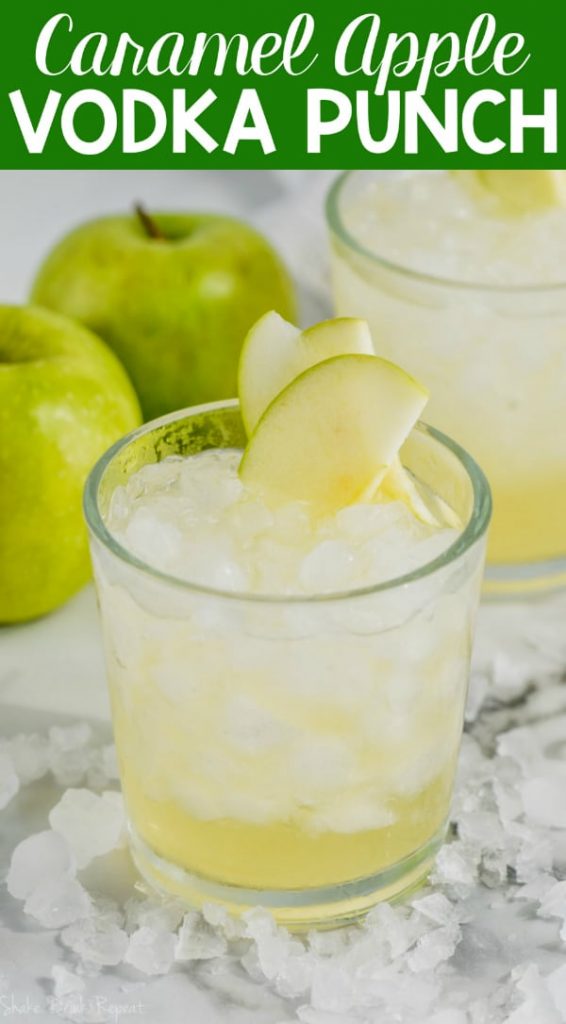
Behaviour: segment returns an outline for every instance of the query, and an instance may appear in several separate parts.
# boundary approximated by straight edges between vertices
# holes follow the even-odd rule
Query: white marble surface
[[[298,179],[302,205],[286,192],[293,175],[114,172],[1,172],[0,207],[3,229],[0,241],[0,300],[23,301],[32,271],[53,239],[85,216],[120,209],[136,198],[157,206],[199,206],[244,213],[282,239],[287,257],[300,269],[305,320],[312,319],[325,308],[323,254],[320,231],[320,189],[313,179]],[[488,1024],[505,1020],[513,1024],[558,1024],[566,1019],[566,998],[560,1008],[534,996],[525,997],[521,971],[534,963],[544,976],[564,963],[557,921],[540,919],[535,906],[514,900],[514,887],[477,885],[469,895],[471,922],[464,930],[452,970],[460,1010],[430,1007],[418,1019],[420,1024]],[[0,631],[0,728],[3,735],[47,729],[51,724],[87,719],[103,737],[111,733],[93,591],[88,587],[65,607],[42,621]],[[153,1024],[274,1024],[300,1019],[317,1024],[403,1024],[414,1017],[386,1014],[361,1004],[342,1013],[297,1017],[297,1008],[305,999],[285,999],[268,986],[254,983],[228,961],[213,969],[205,961],[149,980],[127,965],[105,971],[88,981],[82,1020],[139,1020]],[[470,715],[480,714],[473,731],[487,751],[492,751],[496,734],[518,725],[533,726],[566,709],[566,664],[565,597],[559,596],[530,605],[491,606],[482,609]],[[47,1024],[58,1017],[74,1020],[72,1008],[49,1006],[53,967],[70,961],[55,932],[39,929],[3,889],[0,934],[0,1016]],[[23,790],[1,815],[0,874],[4,874],[12,848],[19,839],[46,826],[48,810],[57,797],[53,783],[43,781]],[[126,852],[106,858],[93,885],[120,898],[136,883]],[[522,1017],[489,1008],[480,1016],[482,999],[493,1005],[516,985],[515,1003],[527,1005]],[[562,878],[566,865],[556,838],[555,877]],[[481,1006],[475,1017],[467,1016],[470,1005]]]

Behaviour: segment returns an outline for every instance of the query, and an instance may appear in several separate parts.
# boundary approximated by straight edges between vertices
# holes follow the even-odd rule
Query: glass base
[[[562,557],[542,562],[499,564],[486,564],[482,595],[488,599],[522,600],[541,596],[566,587],[566,557]]]
[[[130,825],[129,830],[130,849],[136,866],[149,885],[163,895],[175,896],[192,908],[199,908],[208,902],[220,903],[231,913],[236,915],[254,907],[261,906],[271,911],[277,921],[296,932],[314,927],[328,928],[354,923],[379,902],[402,898],[423,884],[432,866],[436,855],[445,838],[446,826],[442,828],[414,853],[388,868],[367,877],[331,886],[301,890],[255,890],[218,883],[211,879],[190,873],[176,865],[167,862],[153,852]]]

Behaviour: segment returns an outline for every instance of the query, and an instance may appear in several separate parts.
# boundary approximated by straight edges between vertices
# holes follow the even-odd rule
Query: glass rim
[[[483,471],[468,452],[441,431],[421,421],[414,428],[446,447],[459,461],[471,482],[473,494],[472,512],[467,524],[454,541],[440,555],[405,574],[378,583],[336,592],[287,595],[226,590],[193,582],[160,570],[139,558],[118,542],[105,523],[98,502],[99,488],[107,469],[115,457],[128,445],[157,428],[197,414],[239,408],[238,399],[207,403],[179,410],[148,422],[117,440],[99,459],[90,472],[85,485],[83,497],[83,510],[88,527],[97,540],[123,562],[161,582],[186,591],[237,602],[250,602],[278,605],[322,604],[369,596],[402,587],[434,574],[449,565],[462,555],[485,534],[491,517],[492,503],[490,487]]]
[[[447,277],[417,270],[406,265],[387,258],[368,248],[360,242],[345,224],[340,209],[340,199],[345,184],[354,174],[358,174],[361,170],[348,170],[340,173],[327,191],[325,201],[325,209],[327,224],[332,233],[358,255],[389,271],[411,280],[444,289],[459,290],[475,293],[481,292],[504,296],[533,295],[555,295],[566,291],[566,281],[547,284],[519,284],[501,285],[497,283],[470,281]]]

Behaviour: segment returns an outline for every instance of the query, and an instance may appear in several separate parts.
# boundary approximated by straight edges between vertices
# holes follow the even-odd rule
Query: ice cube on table
[[[516,984],[517,993],[522,997],[522,1002],[510,1014],[505,1020],[503,1024],[562,1024],[565,1018],[559,1011],[555,1000],[546,979],[541,976],[539,968],[536,964],[531,963],[515,969],[512,973]]]
[[[24,907],[24,911],[35,919],[43,926],[47,928],[61,928],[87,916],[91,909],[91,901],[89,895],[77,879],[61,874],[49,878],[45,878],[35,887],[27,898]]]
[[[245,935],[257,941],[261,940],[265,935],[276,935],[278,927],[272,914],[267,910],[261,907],[256,907],[244,912],[242,919],[245,924]]]
[[[313,956],[306,948],[303,942],[289,933],[285,928],[278,927],[271,913],[264,908],[258,907],[246,912],[243,916],[245,923],[245,934],[255,943],[250,948],[243,961],[246,970],[258,980],[266,980],[272,983],[277,992],[288,997],[295,997],[306,992],[310,984]]]
[[[43,777],[49,769],[49,758],[50,746],[47,738],[38,734],[18,734],[6,741],[5,748],[9,754],[21,784],[26,785]]]
[[[546,891],[541,897],[538,911],[538,915],[542,917],[554,917],[566,919],[566,880],[560,880],[549,885]]]
[[[384,960],[395,959],[406,952],[411,946],[421,932],[420,925],[416,928],[416,915],[410,914],[408,908],[404,905],[394,905],[384,902],[376,905],[368,914],[363,925],[372,944],[378,943],[380,948],[386,951],[383,955]]]
[[[257,964],[262,975],[267,980],[276,983],[276,989],[286,995],[295,995],[302,994],[308,986],[310,966],[305,949],[301,942],[291,936],[286,929],[281,928],[274,934],[266,934],[256,937],[256,948]]]
[[[343,952],[355,934],[353,928],[341,927],[343,928],[324,931],[320,931],[314,930],[308,933],[308,941],[309,949],[318,956],[325,957],[335,956]]]
[[[154,928],[144,925],[132,933],[124,958],[124,962],[128,963],[144,974],[155,975],[167,973],[171,967],[175,958],[175,950],[177,939],[175,934],[160,928]]]
[[[355,993],[355,981],[354,972],[348,970],[340,965],[329,962],[321,962],[314,968],[311,991],[311,1002],[313,1009],[334,1014],[341,1014],[349,1011],[355,1007],[356,998]]]
[[[561,774],[554,776],[536,776],[528,778],[521,783],[520,792],[524,810],[527,817],[530,821],[545,827],[566,829],[566,812],[565,787],[566,779]]]
[[[312,974],[314,966],[314,957],[304,953],[287,957],[279,969],[274,980],[274,987],[278,994],[288,999],[293,999],[304,996],[309,992],[312,980]]]
[[[448,925],[462,920],[462,912],[457,905],[448,900],[446,896],[439,892],[431,892],[431,893],[413,900],[411,905],[415,911],[439,925]]]
[[[496,803],[499,816],[504,828],[508,827],[509,823],[517,819],[523,812],[523,807],[521,797],[517,791],[516,782],[508,783],[495,778],[493,781],[493,793]]]
[[[459,836],[465,842],[476,845],[483,849],[490,848],[494,849],[501,848],[505,843],[505,837],[498,813],[481,810],[470,810],[460,813],[458,824]]]
[[[54,980],[54,997],[59,998],[73,994],[83,992],[85,988],[85,983],[83,979],[63,965],[54,965],[52,969],[52,976]]]
[[[68,789],[59,802],[50,812],[49,821],[53,829],[64,836],[74,853],[78,868],[83,868],[95,857],[107,853],[125,843],[124,831],[125,821],[122,795],[118,792],[110,790],[99,795],[84,789]]]
[[[174,952],[175,960],[180,961],[207,960],[224,954],[227,949],[227,942],[225,937],[217,932],[195,911],[189,911],[184,917],[177,939]]]
[[[541,753],[540,746],[532,729],[520,727],[505,732],[497,738],[497,753],[502,757],[509,757],[520,767],[524,774],[527,774],[538,766],[541,761]]]
[[[27,837],[18,844],[13,851],[6,883],[11,895],[19,899],[27,899],[38,886],[52,878],[63,876],[74,877],[76,865],[74,856],[65,838],[58,833],[51,830],[46,830]]]
[[[113,922],[105,921],[97,916],[91,916],[71,924],[61,933],[61,940],[64,945],[78,955],[84,963],[100,966],[117,966],[124,958],[129,942],[129,938],[126,932]]]
[[[205,903],[202,908],[202,917],[212,928],[222,932],[228,940],[233,940],[241,938],[245,927],[240,918],[231,915],[221,904],[213,903]]]
[[[101,932],[111,925],[124,926],[125,914],[118,901],[110,897],[102,895],[96,895],[93,899],[93,906],[92,919]]]
[[[457,890],[469,888],[473,886],[477,878],[479,855],[478,851],[473,847],[467,847],[462,841],[457,840],[441,847],[436,857],[432,878],[435,882],[453,887]]]
[[[407,962],[410,970],[416,973],[434,970],[439,964],[450,959],[453,955],[462,935],[460,927],[454,921],[441,927],[432,929],[419,938],[415,947],[409,954]]]
[[[75,786],[82,782],[90,766],[94,751],[92,744],[93,734],[91,726],[85,722],[80,722],[67,726],[53,726],[49,731],[49,766],[56,781],[62,786]]]
[[[509,834],[512,835],[517,847],[514,860],[514,864],[517,880],[521,882],[532,882],[542,874],[548,873],[552,870],[554,859],[554,844],[549,831],[532,825],[526,825],[514,822],[509,828]]]
[[[93,736],[92,726],[87,722],[81,721],[70,725],[60,726],[59,725],[53,726],[49,729],[49,741],[53,750],[65,752],[69,752],[85,746],[92,742]]]
[[[125,907],[127,928],[132,931],[142,926],[169,931],[175,931],[180,924],[186,911],[186,907],[174,898],[166,898],[162,899],[149,897],[141,900],[134,898],[128,900]]]
[[[530,881],[522,885],[514,895],[514,898],[519,900],[536,901],[542,904],[548,894],[555,884],[558,884],[552,874],[541,872]],[[554,916],[552,915],[540,914],[540,916]]]

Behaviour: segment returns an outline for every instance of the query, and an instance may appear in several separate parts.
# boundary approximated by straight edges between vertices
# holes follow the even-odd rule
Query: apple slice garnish
[[[363,319],[342,317],[326,320],[303,331],[286,321],[277,312],[271,311],[263,316],[249,331],[241,352],[238,377],[241,414],[249,437],[268,406],[281,391],[304,371],[320,362],[338,355],[357,354],[373,355],[375,351],[368,323]],[[420,492],[417,484],[404,468],[396,455],[385,477],[377,484],[373,483],[363,500],[401,500],[408,506],[416,517],[427,524],[437,526],[446,519],[439,520]]]
[[[374,355],[347,354],[333,357],[314,365],[298,376],[277,395],[260,418],[247,445],[240,466],[240,477],[247,486],[258,491],[267,503],[278,504],[290,501],[306,501],[316,514],[328,514],[364,498],[378,487],[425,406],[428,396],[424,387],[399,367]]]
[[[550,206],[566,206],[566,170],[538,170],[479,170],[463,172],[454,171],[473,193],[475,198],[480,198],[486,191],[496,198],[505,212],[509,214],[526,213]]]
[[[372,497],[373,501],[385,500],[394,501],[403,501],[421,522],[434,527],[443,526],[461,530],[462,523],[455,511],[438,495],[422,491],[413,476],[405,469],[397,455]]]
[[[355,318],[337,318],[319,323],[303,331],[283,319],[278,313],[272,311],[265,314],[250,330],[245,340],[241,351],[238,373],[238,391],[243,422],[249,437],[263,413],[276,396],[293,380],[306,370],[320,362],[334,356],[348,354],[375,354],[367,321]]]

